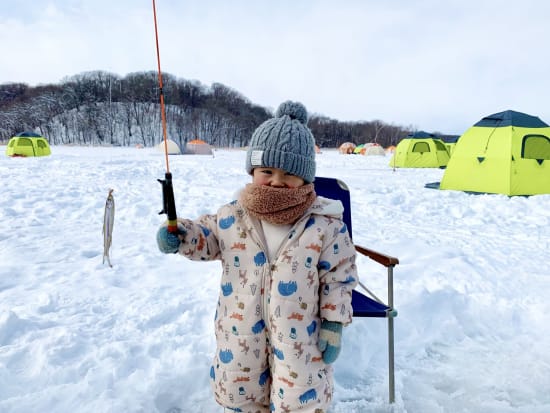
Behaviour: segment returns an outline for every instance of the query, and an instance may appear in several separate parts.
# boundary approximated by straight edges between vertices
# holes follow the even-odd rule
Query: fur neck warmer
[[[294,224],[307,210],[312,205],[316,198],[313,184],[308,184],[295,188],[281,188],[264,185],[251,184],[247,184],[241,193],[240,198],[240,202],[250,215],[273,224],[279,225],[284,224]]]

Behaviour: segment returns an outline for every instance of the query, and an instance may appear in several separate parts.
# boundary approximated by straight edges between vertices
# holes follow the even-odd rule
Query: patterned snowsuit
[[[238,201],[222,206],[215,215],[205,215],[194,221],[179,218],[179,225],[185,228],[186,234],[178,252],[193,260],[207,260],[220,259],[223,267],[220,292],[215,321],[217,348],[210,373],[217,402],[228,409],[245,412],[326,412],[332,397],[332,367],[323,362],[322,355],[317,346],[321,321],[325,319],[348,324],[352,321],[351,292],[356,284],[355,251],[345,225],[341,220],[342,207],[339,201],[319,197],[292,228],[280,247],[278,256],[269,262],[263,233],[260,222],[248,214]]]

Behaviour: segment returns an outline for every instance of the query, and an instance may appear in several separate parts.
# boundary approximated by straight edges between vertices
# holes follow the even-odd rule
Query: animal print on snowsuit
[[[179,225],[186,229],[185,239],[178,252],[193,260],[221,260],[223,269],[219,299],[215,319],[217,348],[210,374],[216,399],[219,404],[235,411],[266,412],[326,412],[331,400],[333,390],[332,367],[323,362],[318,346],[320,324],[322,320],[336,321],[346,325],[352,321],[351,292],[356,284],[355,250],[346,227],[340,218],[342,210],[340,202],[318,197],[308,211],[292,228],[279,250],[279,255],[269,263],[267,259],[267,249],[259,221],[249,216],[244,208],[236,201],[221,207],[215,215],[204,215],[195,221],[179,219]]]

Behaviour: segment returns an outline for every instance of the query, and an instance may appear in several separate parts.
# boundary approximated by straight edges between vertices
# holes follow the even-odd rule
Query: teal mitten
[[[321,324],[318,347],[323,356],[323,361],[327,364],[333,363],[337,358],[341,350],[342,323],[323,320]]]
[[[181,242],[177,234],[169,232],[167,226],[163,226],[158,229],[156,240],[157,238],[157,244],[160,251],[166,254],[173,253],[177,253]]]

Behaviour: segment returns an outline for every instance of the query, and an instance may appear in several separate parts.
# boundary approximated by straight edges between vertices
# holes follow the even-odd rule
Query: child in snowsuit
[[[164,225],[157,231],[157,244],[163,253],[179,253],[193,260],[221,260],[223,270],[215,320],[217,348],[210,372],[212,386],[217,402],[228,411],[247,412],[326,412],[331,402],[333,390],[332,364],[340,353],[342,327],[352,321],[351,293],[356,284],[355,250],[346,227],[341,218],[344,209],[340,202],[316,196],[312,182],[315,176],[315,146],[313,137],[306,125],[308,113],[302,104],[288,101],[280,105],[274,117],[261,124],[253,134],[246,157],[246,171],[252,175],[252,183],[245,186],[237,200],[221,207],[216,214],[202,216],[196,220],[178,219],[179,235],[170,233]]]

